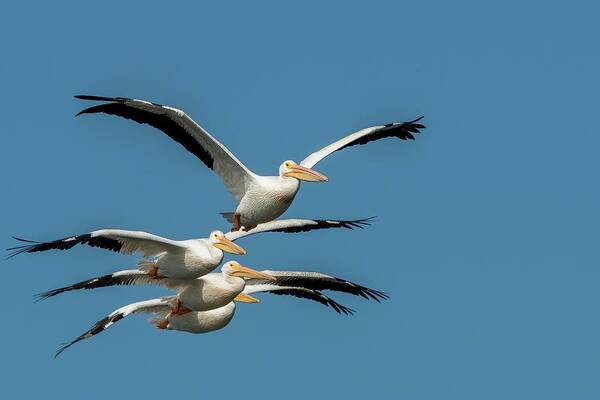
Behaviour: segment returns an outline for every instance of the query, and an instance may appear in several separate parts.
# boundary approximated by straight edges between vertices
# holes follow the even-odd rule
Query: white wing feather
[[[74,96],[84,100],[107,101],[111,103],[98,105],[84,110],[78,114],[91,113],[96,113],[100,112],[123,117],[141,123],[149,124],[162,131],[174,140],[178,142],[195,155],[218,175],[235,198],[239,202],[244,195],[247,187],[255,175],[222,144],[191,118],[182,110],[141,100],[118,97],[85,96]]]
[[[360,130],[345,137],[311,154],[303,160],[301,161],[300,165],[305,166],[303,167],[311,168],[315,165],[320,161],[332,153],[355,140],[367,135],[382,127],[380,126],[376,126]]]
[[[249,231],[240,230],[226,233],[225,236],[230,240],[234,241],[241,238],[258,233],[271,232],[276,232],[295,233],[321,229],[340,228],[352,229],[359,228],[361,229],[371,224],[373,218],[367,218],[356,220],[330,220],[290,219],[276,220],[260,224]]]
[[[323,159],[334,152],[350,146],[356,145],[365,144],[371,141],[377,140],[389,137],[395,137],[404,140],[415,138],[414,134],[420,133],[420,130],[426,127],[418,122],[424,117],[420,117],[412,121],[375,126],[363,129],[349,135],[311,154],[300,163],[303,167],[311,168]]]
[[[89,338],[102,332],[132,313],[138,313],[142,312],[147,313],[161,313],[164,317],[169,311],[174,297],[154,299],[133,303],[117,309],[104,318],[95,323],[90,329],[71,341],[62,344],[55,353],[55,357],[58,357],[62,352],[76,343]]]
[[[166,112],[169,117],[178,122],[184,130],[198,142],[211,156],[213,160],[213,170],[222,180],[227,189],[239,203],[243,197],[251,180],[253,179],[254,175],[232,152],[204,129],[183,111],[170,107],[144,103],[140,106],[152,111]]]
[[[141,231],[133,231],[114,229],[102,229],[90,233],[92,237],[102,237],[115,240],[122,244],[122,246],[119,252],[125,254],[138,253],[145,257],[153,257],[165,252],[174,252],[183,250],[187,247],[183,243],[145,232]]]

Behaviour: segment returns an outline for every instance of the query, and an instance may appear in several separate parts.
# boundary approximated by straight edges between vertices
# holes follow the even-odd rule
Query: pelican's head
[[[241,247],[234,243],[225,236],[223,232],[217,230],[211,232],[209,238],[209,242],[215,247],[223,251],[235,254],[242,255],[246,254],[246,251]]]
[[[280,165],[279,172],[280,177],[290,177],[298,179],[298,180],[314,182],[321,182],[328,181],[327,177],[309,168],[304,167],[299,165],[293,161],[287,160]]]
[[[235,261],[229,261],[222,266],[221,271],[224,274],[233,277],[274,281],[277,279],[271,275],[264,273],[242,265]]]
[[[221,269],[221,271],[224,275],[233,277],[265,280],[270,281],[275,281],[276,278],[268,274],[260,272],[250,268],[243,266],[235,261],[230,261],[225,263]],[[261,301],[247,294],[242,292],[237,295],[234,299],[234,301],[249,303],[258,303]]]

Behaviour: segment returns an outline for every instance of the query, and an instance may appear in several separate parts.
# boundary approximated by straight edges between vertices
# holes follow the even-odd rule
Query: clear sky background
[[[74,338],[112,310],[127,303],[166,294],[161,288],[115,288],[68,294],[34,305],[35,293],[134,265],[136,259],[92,248],[24,255],[2,262],[3,321],[0,336],[2,394],[8,398],[187,398],[504,399],[508,398],[587,399],[600,397],[600,345],[598,228],[600,220],[598,101],[599,95],[598,7],[591,2],[515,1],[328,1],[294,2],[221,2],[217,5],[162,2],[5,2],[0,10],[2,142],[0,160],[3,187],[0,235],[5,248],[14,245],[11,235],[45,241],[100,228],[136,229],[180,239],[206,236],[212,229],[228,227],[217,212],[233,210],[235,204],[219,180],[194,157],[155,129],[105,115],[74,117],[76,112],[91,104],[73,99],[75,93],[135,97],[183,108],[259,174],[275,174],[282,160],[296,160],[345,135],[367,126],[425,116],[426,131],[414,142],[387,140],[345,150],[317,165],[331,180],[329,184],[305,184],[285,217],[356,218],[378,215],[378,222],[363,231],[333,231],[296,235],[261,235],[240,242],[250,253],[239,261],[256,268],[320,270],[390,293],[392,299],[381,304],[333,294],[341,302],[357,310],[355,317],[340,316],[317,303],[265,295],[261,304],[240,305],[233,322],[223,330],[204,335],[156,331],[140,316],[128,318],[106,332],[73,347],[55,361],[52,357],[58,343]]]

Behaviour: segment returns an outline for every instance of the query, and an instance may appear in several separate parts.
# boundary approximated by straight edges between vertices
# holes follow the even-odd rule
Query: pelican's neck
[[[209,241],[207,247],[208,251],[211,256],[219,259],[219,264],[222,259],[223,259],[224,255],[224,251],[216,247]]]
[[[288,191],[288,190],[295,193],[298,191],[301,181],[299,179],[292,177],[288,177],[279,175],[280,186],[285,189],[284,190]]]
[[[233,287],[237,287],[242,286],[242,290],[245,285],[245,281],[243,278],[237,277],[232,276],[226,273],[222,272],[221,274],[225,283]]]

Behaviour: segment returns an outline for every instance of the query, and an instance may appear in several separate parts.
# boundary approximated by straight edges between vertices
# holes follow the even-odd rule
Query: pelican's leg
[[[171,315],[182,315],[191,312],[192,310],[184,306],[179,298],[177,298],[171,310]]]
[[[238,231],[241,227],[241,216],[240,214],[236,212],[233,217],[233,225],[231,231],[233,232]]]
[[[159,278],[158,273],[158,266],[156,261],[154,261],[152,266],[148,271],[148,275],[153,279],[157,279]]]
[[[169,323],[168,318],[163,318],[163,319],[155,323],[155,327],[158,329],[167,329]]]
[[[244,226],[243,231],[247,232],[255,228],[258,225],[251,225],[247,226]]]
[[[165,277],[158,275],[158,268],[157,261],[155,260],[152,265],[147,271],[147,275],[148,274],[150,278],[155,279],[161,279]]]

